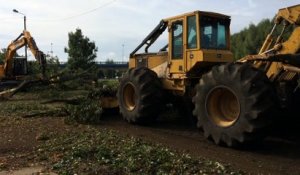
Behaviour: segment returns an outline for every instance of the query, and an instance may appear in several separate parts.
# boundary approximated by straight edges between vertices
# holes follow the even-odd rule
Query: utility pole
[[[13,12],[23,15],[24,19],[24,33],[27,29],[26,24],[26,15],[23,13],[22,13],[15,9],[13,9]],[[27,45],[25,45],[25,57],[27,61]]]
[[[123,42],[122,47],[122,61],[123,63],[124,55],[124,50],[125,44]]]
[[[22,13],[15,9],[13,9],[13,12],[16,13],[23,15],[24,25],[24,29],[23,33],[27,30],[26,23],[26,15],[23,13]],[[27,59],[28,59],[27,52],[27,46],[26,44],[24,48],[25,50],[25,59],[26,61],[24,70],[27,74],[28,70]]]
[[[51,58],[53,58],[53,43],[51,43],[51,49],[50,54],[51,52]]]

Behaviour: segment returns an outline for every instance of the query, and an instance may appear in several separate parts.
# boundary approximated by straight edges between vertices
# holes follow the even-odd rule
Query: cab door
[[[197,14],[192,14],[194,15],[187,16],[187,23],[186,27],[187,29],[187,33],[186,42],[187,40],[186,49],[186,59],[185,64],[186,62],[185,70],[188,71],[192,68],[193,64],[197,61],[195,60],[200,57],[199,54],[199,37],[198,33],[199,29],[198,16]]]
[[[184,42],[185,34],[184,36],[185,31],[184,24],[184,20],[183,18],[172,22],[171,25],[169,35],[169,49],[171,54],[170,55],[170,60],[169,65],[171,75],[172,74],[180,73],[184,73],[184,69],[185,51]]]

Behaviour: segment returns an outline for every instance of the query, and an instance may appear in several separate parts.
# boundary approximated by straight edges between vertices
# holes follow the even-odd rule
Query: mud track
[[[100,124],[94,126],[100,130],[105,128],[115,130],[122,134],[141,138],[155,143],[159,143],[181,152],[186,152],[195,157],[203,157],[211,160],[215,160],[226,164],[230,164],[234,169],[243,171],[252,174],[300,174],[300,134],[297,127],[300,122],[294,122],[294,125],[281,123],[281,127],[275,127],[278,129],[260,145],[246,148],[238,150],[217,146],[205,139],[201,132],[191,124],[187,122],[184,118],[166,119],[161,118],[156,124],[148,127],[128,124],[117,114],[105,116]],[[35,138],[41,133],[55,132],[60,133],[78,128],[71,125],[66,125],[63,118],[47,117],[41,118],[12,119],[11,124],[8,119],[0,128],[1,137],[0,138],[0,164],[6,162],[9,169],[17,169],[28,166],[26,155],[35,149],[39,143]],[[173,117],[171,114],[169,117]]]
[[[193,156],[205,157],[214,160],[230,165],[235,168],[253,174],[300,174],[300,134],[297,125],[299,126],[299,122],[294,122],[294,125],[289,124],[282,122],[280,127],[272,133],[272,136],[266,138],[262,143],[255,146],[249,146],[239,150],[222,147],[214,145],[212,142],[208,141],[196,127],[182,118],[170,119],[162,119],[152,126],[138,126],[129,124],[122,119],[121,116],[115,115],[113,116],[105,117],[100,127],[116,130],[124,134],[142,138],[154,142],[162,144],[174,149],[187,152]]]

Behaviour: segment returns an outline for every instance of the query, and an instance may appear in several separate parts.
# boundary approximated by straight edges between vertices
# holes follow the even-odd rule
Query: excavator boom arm
[[[35,41],[28,31],[25,31],[24,33],[24,37],[26,40],[28,46],[35,58],[41,66],[43,74],[44,76],[45,71],[46,61],[44,53],[38,49],[37,45]]]
[[[45,57],[43,52],[39,50],[33,38],[28,31],[24,31],[22,34],[7,47],[7,51],[5,57],[5,61],[3,69],[4,69],[5,76],[12,76],[13,66],[13,58],[17,50],[27,45],[30,50],[35,57],[36,59],[39,63],[41,65],[43,74],[44,74],[46,62]]]

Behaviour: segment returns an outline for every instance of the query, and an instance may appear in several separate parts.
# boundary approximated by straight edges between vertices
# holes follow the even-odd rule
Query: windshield
[[[229,27],[229,19],[227,20],[215,18],[214,17],[202,16],[200,22],[201,44],[201,48],[210,49],[228,49],[228,37],[227,35]]]

